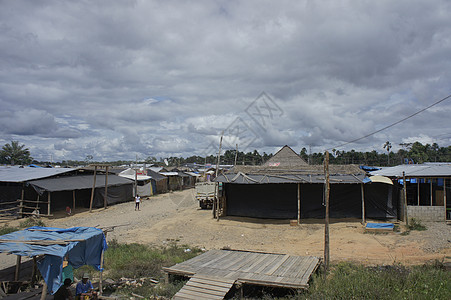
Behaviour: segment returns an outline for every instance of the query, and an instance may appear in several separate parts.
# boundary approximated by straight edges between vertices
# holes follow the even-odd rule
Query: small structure
[[[168,268],[162,269],[169,274],[185,276],[191,278],[188,282],[174,297],[174,299],[199,299],[203,298],[214,299],[223,299],[231,287],[235,284],[248,284],[272,287],[303,289],[307,289],[309,280],[312,274],[318,267],[320,263],[320,258],[309,256],[304,257],[281,254],[231,250],[211,250],[203,254]]]
[[[147,171],[138,170],[130,168],[124,170],[118,174],[121,177],[126,178],[133,181],[136,181],[137,186],[136,188],[138,196],[145,197],[150,196],[154,194],[154,189],[152,185],[151,179],[153,179],[151,177],[147,175]]]
[[[289,146],[285,145],[272,157],[263,164],[263,166],[270,167],[290,168],[309,165],[293,150]]]
[[[370,172],[373,175],[381,175],[391,178],[396,184],[399,189],[403,189],[400,202],[403,219],[409,218],[413,218],[425,221],[447,221],[451,220],[451,201],[449,200],[451,196],[451,163],[425,163],[416,165],[412,164],[400,165]]]
[[[153,170],[149,168],[148,170],[147,168],[147,175],[151,177],[152,182],[156,183],[155,184],[155,193],[159,193],[158,194],[162,193],[166,193],[168,190],[168,178]]]
[[[62,284],[63,259],[67,257],[69,266],[70,264],[74,269],[85,265],[91,265],[97,270],[102,271],[103,267],[103,252],[107,249],[107,245],[105,237],[101,229],[89,227],[76,227],[65,229],[41,227],[31,227],[24,230],[11,233],[0,236],[0,252],[4,253],[13,254],[18,256],[16,273],[20,272],[20,261],[19,257],[24,256],[32,257],[46,283],[43,287],[43,296],[47,291],[51,294],[54,294]],[[100,292],[102,289],[102,275],[100,275]]]

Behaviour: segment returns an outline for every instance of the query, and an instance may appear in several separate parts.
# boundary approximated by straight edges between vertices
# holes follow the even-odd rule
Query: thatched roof
[[[287,167],[281,168],[280,166],[276,167],[262,166],[240,166],[238,165],[229,170],[226,174],[238,173],[239,172],[246,174],[260,174],[273,175],[288,174],[307,175],[324,174],[324,165],[307,165],[301,166]],[[360,169],[358,165],[329,165],[329,173],[332,174],[343,174],[341,175],[352,174],[356,175],[359,174],[365,174],[365,172]]]
[[[290,168],[298,166],[304,166],[308,164],[293,150],[288,146],[286,145],[280,149],[276,154],[263,164],[263,166],[271,166],[283,168],[288,167]]]

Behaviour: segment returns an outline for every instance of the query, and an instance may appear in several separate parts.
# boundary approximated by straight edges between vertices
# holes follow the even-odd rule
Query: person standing
[[[139,212],[140,208],[140,204],[141,200],[140,201],[140,196],[137,195],[135,198],[135,211],[138,210]]]

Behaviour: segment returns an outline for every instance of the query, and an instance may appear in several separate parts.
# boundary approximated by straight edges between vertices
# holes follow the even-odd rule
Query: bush
[[[422,224],[421,223],[420,221],[413,218],[411,218],[408,226],[409,230],[412,230],[423,231],[427,230],[427,227]]]
[[[27,218],[23,221],[20,223],[19,227],[22,229],[31,227],[35,226],[39,226],[44,227],[46,226],[44,222],[41,220],[37,218],[33,217],[28,217],[30,218]]]
[[[4,226],[0,228],[0,235],[2,235],[17,231],[19,230],[19,229],[15,227]]]

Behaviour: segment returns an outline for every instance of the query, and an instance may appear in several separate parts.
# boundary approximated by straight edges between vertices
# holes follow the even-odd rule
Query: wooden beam
[[[408,223],[407,202],[407,193],[406,180],[405,173],[403,170],[403,200],[404,208],[403,213],[404,211],[404,216],[406,224],[407,227],[409,222]]]
[[[365,224],[366,220],[365,215],[365,204],[364,189],[364,185],[365,184],[361,183],[361,191],[362,207],[362,224]]]
[[[76,201],[75,189],[74,191],[73,189],[73,206],[72,213],[75,213]]]
[[[329,246],[329,200],[330,192],[329,171],[329,154],[327,150],[325,153],[324,171],[326,180],[325,181],[325,202],[326,206],[325,211],[325,234],[324,253],[325,273],[325,277],[329,268],[330,255]]]
[[[48,193],[48,199],[47,203],[48,201],[48,206],[47,215],[50,215],[51,213],[51,193],[50,191],[46,192]]]
[[[433,206],[433,182],[432,184],[433,180],[432,177],[431,179],[430,177],[430,206]]]
[[[91,193],[90,206],[89,212],[91,213],[92,211],[93,200],[95,191],[96,179],[96,177],[97,165],[95,165],[93,180],[93,185]]]
[[[446,188],[446,178],[443,178],[444,182],[443,180],[443,189],[444,197],[443,201],[444,200],[445,216],[445,221],[447,221],[447,213],[448,215],[447,209],[447,205]]]
[[[42,292],[40,300],[44,300],[46,299],[47,291],[47,284],[44,279],[44,283],[42,288]]]
[[[19,255],[17,255],[16,263],[15,274],[15,281],[18,281],[19,279],[20,270],[21,262],[21,256]]]
[[[106,210],[107,206],[107,202],[108,188],[108,172],[109,166],[106,166],[105,183],[105,188],[104,203],[104,207]]]
[[[417,178],[417,206],[421,205],[420,204],[420,178]]]
[[[101,253],[100,270],[101,268],[100,272],[99,287],[99,295],[102,295],[103,289],[103,264],[104,256],[104,252],[102,249]]]
[[[298,203],[298,211],[297,222],[299,226],[301,222],[301,185],[302,184],[298,183],[298,189],[297,193]]]

